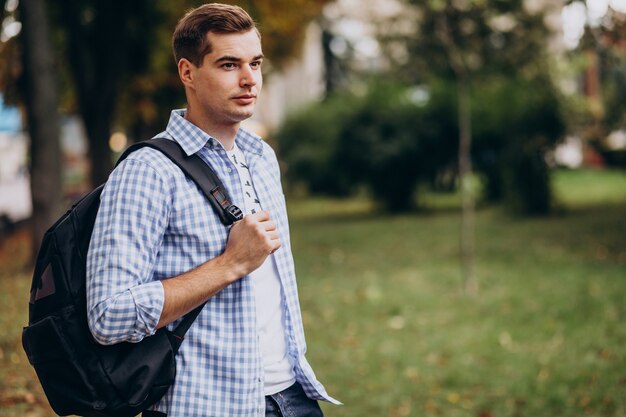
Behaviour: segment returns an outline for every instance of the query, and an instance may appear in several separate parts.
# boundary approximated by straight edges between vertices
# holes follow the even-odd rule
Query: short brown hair
[[[208,40],[207,33],[233,33],[246,32],[256,28],[255,22],[244,9],[238,6],[215,3],[208,3],[191,10],[180,19],[173,34],[172,42],[174,57],[177,64],[184,57],[197,67],[201,66],[205,55],[212,51],[212,46]]]

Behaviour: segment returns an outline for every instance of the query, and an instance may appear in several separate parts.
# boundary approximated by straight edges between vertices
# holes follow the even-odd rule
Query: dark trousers
[[[273,395],[265,397],[266,401],[266,417],[324,417],[318,402],[307,397],[301,385],[297,382],[285,390]]]

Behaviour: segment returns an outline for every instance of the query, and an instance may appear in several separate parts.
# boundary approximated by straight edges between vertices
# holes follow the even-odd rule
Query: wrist
[[[238,280],[247,274],[242,265],[229,257],[227,253],[224,253],[213,259],[213,261],[216,265],[219,271],[221,271],[221,275],[228,285]]]

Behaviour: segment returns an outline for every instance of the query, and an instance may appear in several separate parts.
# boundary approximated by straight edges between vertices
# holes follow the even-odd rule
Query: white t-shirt
[[[254,283],[257,314],[257,325],[265,374],[265,395],[272,395],[287,388],[295,383],[295,374],[287,353],[287,345],[285,325],[285,308],[282,291],[282,287],[276,265],[274,255],[269,255],[261,266],[250,274]],[[229,158],[237,168],[243,191],[245,201],[244,214],[251,214],[263,210],[255,190],[245,157],[241,150],[235,144],[232,150],[226,151]]]

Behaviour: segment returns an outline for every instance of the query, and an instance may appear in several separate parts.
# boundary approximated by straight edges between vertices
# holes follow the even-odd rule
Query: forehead
[[[207,36],[212,48],[212,52],[206,57],[218,58],[224,56],[230,56],[243,59],[255,57],[262,54],[262,50],[261,41],[255,29],[249,31],[237,33],[213,33],[209,32]]]

